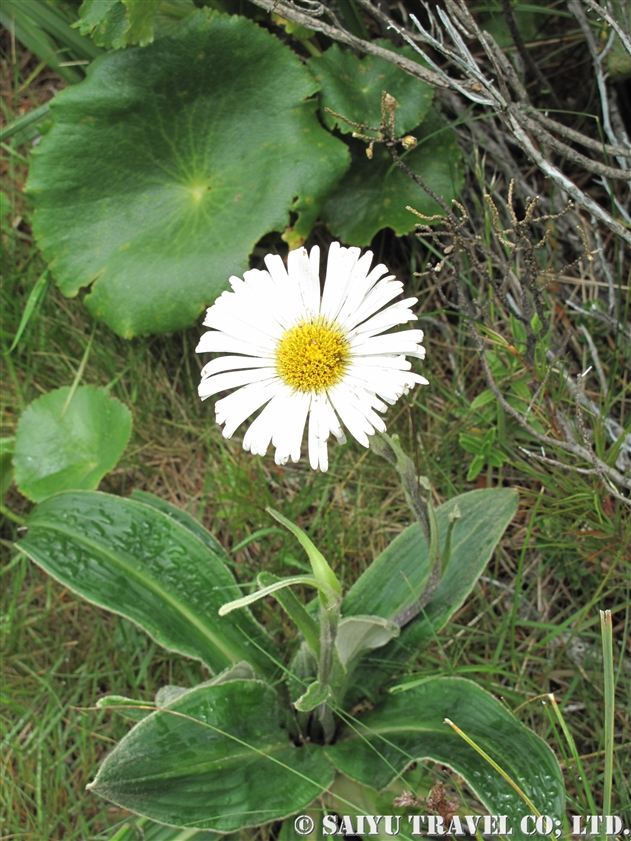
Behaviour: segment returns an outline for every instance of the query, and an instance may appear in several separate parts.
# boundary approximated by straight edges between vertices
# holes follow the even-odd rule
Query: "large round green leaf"
[[[395,114],[397,135],[404,135],[422,122],[432,102],[434,90],[431,86],[411,76],[393,64],[370,54],[361,59],[349,50],[334,44],[325,52],[308,60],[307,64],[321,87],[321,115],[324,122],[329,128],[337,127],[343,134],[362,130],[345,122],[324,110],[329,109],[356,123],[379,128],[382,119],[381,108],[382,91],[386,91],[397,99]],[[411,47],[403,47],[395,50],[410,59],[416,60],[420,57]],[[394,50],[392,42],[377,39],[374,43]]]
[[[448,765],[464,778],[491,814],[508,816],[508,823],[513,829],[512,841],[522,841],[526,836],[520,830],[520,819],[533,811],[509,783],[443,720],[448,718],[476,742],[523,791],[540,813],[559,819],[563,816],[565,795],[562,775],[556,758],[544,741],[525,727],[498,701],[474,683],[460,678],[433,678],[398,694],[387,698],[373,711],[360,719],[337,744],[325,748],[325,752],[341,772],[363,784],[382,790],[414,760],[429,759]]]
[[[319,125],[315,101],[304,101],[318,89],[315,80],[287,46],[249,20],[201,10],[182,21],[174,33],[146,47],[107,54],[90,66],[87,81],[61,92],[52,103],[53,127],[35,152],[28,187],[36,205],[35,234],[63,293],[73,297],[83,287],[93,284],[86,301],[91,311],[123,336],[172,331],[189,326],[226,286],[230,275],[243,273],[254,244],[268,231],[285,229],[291,210],[299,214],[293,230],[302,237],[308,233],[326,196],[348,166],[348,148]]]
[[[107,758],[90,788],[102,796],[136,813],[168,825],[229,832],[279,819],[302,810],[326,790],[333,780],[334,770],[318,745],[293,746],[285,727],[285,712],[279,705],[274,692],[265,684],[257,681],[237,680],[217,686],[201,686],[191,690],[163,709],[147,717],[127,735]]]
[[[132,421],[131,413],[120,401],[109,396],[108,390],[84,385],[71,393],[70,387],[63,387],[42,396],[29,405],[18,423],[13,460],[16,484],[22,493],[33,501],[39,501],[57,492],[72,489],[95,489],[106,473],[113,469],[125,449],[131,433]]]
[[[202,660],[214,672],[219,672],[237,662],[247,659],[261,675],[274,676],[278,654],[272,641],[246,608],[222,618],[217,613],[223,603],[240,596],[241,592],[226,564],[227,557],[217,542],[198,525],[192,526],[189,517],[163,501],[147,505],[148,494],[143,494],[140,502],[96,492],[78,491],[58,494],[40,503],[27,519],[28,531],[17,546],[32,560],[67,587],[93,603],[127,617],[139,625],[165,648]]]
[[[375,144],[372,159],[367,159],[365,142],[353,141],[351,168],[322,209],[322,216],[335,236],[345,242],[357,245],[368,245],[379,230],[389,226],[398,235],[409,233],[420,220],[405,208],[410,205],[425,216],[444,212],[428,194],[396,166],[383,144]],[[449,204],[460,194],[464,181],[464,170],[455,132],[445,124],[432,108],[420,127],[412,133],[418,140],[418,146],[406,155],[399,150],[406,165],[423,179],[424,183]]]

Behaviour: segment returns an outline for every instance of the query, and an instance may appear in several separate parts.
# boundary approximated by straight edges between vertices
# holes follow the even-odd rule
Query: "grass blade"
[[[50,104],[46,103],[31,110],[2,129],[0,131],[0,142],[4,142],[14,135],[45,118],[50,109]]]
[[[48,287],[49,275],[48,269],[46,269],[38,279],[32,289],[26,304],[19,326],[12,343],[7,353],[11,353],[15,349],[21,338],[30,320],[37,305],[43,298]]]
[[[611,814],[613,760],[614,712],[614,690],[612,628],[612,615],[610,610],[600,611],[603,657],[604,681],[605,715],[604,727],[605,735],[605,759],[603,805],[603,815]]]
[[[446,718],[445,722],[460,736],[487,762],[492,766],[515,791],[536,817],[540,817],[541,813],[537,809],[530,799],[518,785],[493,759],[456,725],[450,719]]]
[[[590,814],[597,814],[596,806],[587,779],[575,741],[567,725],[553,693],[548,695],[552,708],[560,725],[576,765],[578,777],[582,782],[585,796],[590,809]]]

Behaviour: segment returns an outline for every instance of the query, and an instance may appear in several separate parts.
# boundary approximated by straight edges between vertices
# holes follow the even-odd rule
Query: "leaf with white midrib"
[[[517,818],[530,810],[509,783],[444,721],[448,717],[492,758],[524,792],[541,812],[558,818],[562,817],[565,797],[563,778],[556,758],[543,739],[525,727],[506,707],[478,685],[461,677],[427,678],[414,686],[387,697],[372,711],[355,721],[335,745],[324,747],[325,752],[341,773],[362,784],[383,790],[412,762],[427,759],[448,765],[461,775],[492,814],[507,814],[513,818],[514,841],[523,840]]]
[[[209,631],[208,627],[203,623],[187,608],[181,599],[173,598],[164,588],[160,588],[149,576],[143,574],[136,568],[125,563],[114,554],[109,552],[90,539],[83,538],[80,542],[84,545],[92,548],[112,561],[112,565],[121,568],[129,577],[133,578],[149,590],[159,595],[176,608],[195,627],[220,651],[230,658],[231,653],[230,648],[224,645],[218,636]],[[71,532],[59,527],[57,523],[48,523],[47,527],[52,530],[66,535],[71,538],[75,536]]]
[[[157,711],[135,726],[105,761],[90,788],[97,793],[137,813],[169,825],[188,826],[225,832],[283,818],[304,809],[333,782],[334,769],[317,744],[294,748],[284,727],[284,713],[272,688],[260,681],[237,680],[225,684],[196,687],[162,710]],[[237,801],[230,800],[232,791]],[[198,797],[203,788],[204,798]]]
[[[29,531],[17,546],[60,582],[93,603],[131,619],[164,647],[200,659],[215,673],[240,660],[249,660],[264,674],[272,674],[276,668],[264,650],[277,659],[273,644],[249,612],[244,610],[233,618],[220,619],[217,612],[225,597],[240,593],[234,580],[220,557],[194,533],[162,511],[143,503],[96,492],[70,492],[50,497],[34,510],[28,522]],[[125,521],[138,530],[145,526],[151,537],[157,535],[157,544],[136,547],[146,552],[144,556],[134,558],[125,542],[138,537],[124,533]],[[108,518],[112,531],[101,540],[88,532],[103,528],[97,517]],[[78,517],[80,522],[75,529],[63,524],[64,515]],[[123,581],[134,585],[127,594]],[[111,546],[114,540],[121,544],[118,551]],[[55,540],[61,540],[61,548],[55,546]],[[116,531],[120,520],[122,532]]]

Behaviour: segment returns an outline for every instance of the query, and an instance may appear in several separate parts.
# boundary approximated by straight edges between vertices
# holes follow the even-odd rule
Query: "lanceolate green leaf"
[[[498,701],[474,683],[460,678],[435,678],[386,699],[372,712],[354,723],[354,732],[348,732],[336,745],[325,747],[325,752],[341,772],[363,784],[382,790],[414,760],[428,759],[448,765],[464,778],[492,815],[508,815],[508,823],[513,829],[512,841],[521,841],[526,837],[519,828],[521,818],[530,811],[517,792],[462,739],[443,719],[449,718],[479,745],[517,784],[541,813],[561,819],[564,809],[564,785],[558,762],[549,747],[537,736],[525,727]]]
[[[46,268],[40,276],[32,288],[22,315],[19,325],[8,352],[11,353],[15,348],[19,342],[37,306],[45,296],[49,283],[49,273]],[[6,196],[3,192],[2,196]]]
[[[266,510],[279,522],[292,532],[307,553],[315,576],[320,584],[331,589],[341,596],[342,592],[341,586],[324,556],[322,554],[313,543],[307,534],[298,526],[283,516],[281,513],[269,507]]]
[[[126,822],[115,834],[110,836],[109,841],[159,841],[219,841],[217,834],[213,832],[175,828],[153,822],[145,818],[136,818]],[[228,835],[222,835],[220,841],[231,841],[238,836]]]
[[[145,491],[135,489],[131,495],[131,499],[149,506],[163,513],[199,539],[211,552],[222,558],[223,563],[230,564],[230,560],[224,551],[222,546],[212,534],[192,516],[187,512],[175,506],[163,499]]]
[[[28,532],[18,545],[29,557],[67,587],[93,603],[127,617],[139,625],[164,647],[201,660],[215,673],[239,661],[248,659],[262,675],[274,674],[275,667],[269,655],[278,659],[273,643],[248,611],[243,610],[223,619],[218,616],[219,607],[226,601],[240,596],[240,592],[220,550],[211,548],[188,529],[161,511],[140,502],[96,492],[65,492],[49,498],[36,507],[27,521]]]
[[[106,759],[90,788],[102,796],[139,814],[169,825],[229,832],[279,819],[303,809],[327,789],[333,780],[334,770],[318,745],[293,746],[284,727],[285,715],[271,689],[259,681],[234,681],[217,686],[195,688],[141,722],[129,733]]]
[[[348,703],[354,703],[361,696],[372,693],[413,656],[433,641],[437,633],[464,601],[490,558],[494,549],[517,509],[517,494],[513,489],[504,488],[473,491],[459,496],[436,509],[442,552],[452,509],[457,505],[461,514],[453,528],[451,558],[438,588],[422,613],[401,629],[401,635],[387,645],[365,656],[349,681],[356,686],[350,692]],[[420,527],[415,524],[399,535],[362,575],[348,593],[342,607],[342,616],[364,613],[376,614],[391,620],[420,595],[428,578],[428,554],[426,541]]]
[[[96,703],[96,707],[111,709],[134,721],[139,721],[145,718],[158,708],[162,708],[167,706],[176,699],[190,691],[190,687],[183,687],[171,685],[165,685],[158,690],[152,702],[141,701],[118,695],[111,695],[100,698]],[[208,681],[204,682],[204,686],[212,686],[235,680],[255,680],[256,676],[250,664],[246,661],[242,661],[228,668]]]
[[[348,166],[348,148],[319,125],[315,100],[310,100],[318,85],[294,53],[279,40],[245,18],[222,15],[205,9],[186,17],[173,32],[150,45],[107,54],[92,65],[85,83],[61,92],[50,106],[54,125],[35,152],[28,186],[36,205],[34,225],[39,243],[63,293],[72,296],[93,283],[86,302],[91,311],[123,336],[173,331],[190,325],[227,285],[229,277],[248,269],[248,257],[258,240],[269,231],[286,229],[292,211],[299,215],[293,229],[298,236],[307,235],[323,201]]]
[[[306,691],[301,697],[297,699],[294,705],[296,709],[302,712],[307,712],[312,710],[321,704],[325,703],[332,697],[332,691],[330,686],[319,681],[315,681],[308,687]]]
[[[219,612],[220,616],[225,616],[232,612],[243,608],[267,596],[275,593],[279,590],[298,584],[312,586],[316,588],[323,588],[313,576],[294,576],[279,579],[275,582],[238,599],[222,605]]]
[[[429,577],[428,553],[426,541],[420,526],[416,523],[407,528],[392,541],[355,582],[347,593],[342,605],[342,613],[343,617],[366,614],[377,615],[391,621],[398,613],[414,601],[422,592]],[[439,521],[439,528],[444,528],[442,515]]]
[[[308,612],[300,601],[290,589],[286,588],[275,592],[275,598],[295,623],[304,636],[306,641],[316,656],[320,656],[320,629],[318,624]],[[261,588],[280,581],[279,577],[265,571],[258,574],[258,582]]]

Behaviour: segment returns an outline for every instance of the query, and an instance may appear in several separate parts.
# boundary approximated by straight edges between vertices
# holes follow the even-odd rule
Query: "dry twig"
[[[506,134],[551,181],[576,203],[586,208],[594,219],[601,223],[627,244],[631,245],[631,230],[617,220],[610,211],[586,192],[567,171],[573,167],[619,184],[626,191],[623,198],[616,197],[612,188],[607,190],[624,219],[628,214],[631,147],[621,127],[622,122],[607,91],[602,64],[603,54],[598,52],[595,38],[583,6],[596,10],[611,28],[611,36],[617,35],[626,47],[631,40],[610,11],[593,0],[568,0],[568,4],[580,25],[593,60],[600,93],[602,117],[608,143],[601,144],[554,119],[538,113],[510,62],[489,34],[481,31],[464,0],[445,0],[446,9],[426,6],[428,23],[425,27],[412,13],[408,17],[416,26],[416,32],[396,22],[371,0],[360,0],[361,8],[382,25],[394,31],[419,53],[424,63],[416,62],[353,35],[345,29],[328,5],[312,2],[300,5],[292,0],[252,0],[257,5],[345,44],[358,51],[385,59],[410,74],[437,87],[441,100],[450,102],[443,94],[454,91],[463,99],[484,110],[489,121],[499,121]],[[601,162],[574,149],[571,144],[578,144],[606,158]],[[466,40],[474,41],[483,56],[477,59]],[[489,152],[496,143],[486,131],[478,134],[490,139]],[[447,64],[436,62],[436,53],[448,60]],[[613,166],[607,157],[614,154],[619,166]],[[519,168],[515,166],[510,174],[514,178]],[[324,16],[334,23],[324,22]]]

